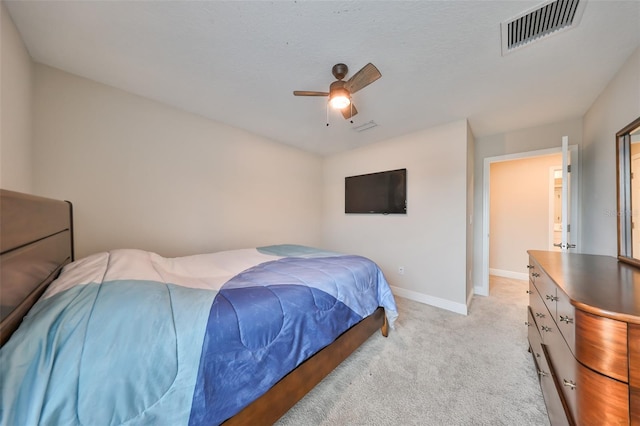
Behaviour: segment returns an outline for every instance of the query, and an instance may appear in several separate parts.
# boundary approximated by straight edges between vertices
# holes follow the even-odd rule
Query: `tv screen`
[[[390,214],[406,214],[406,169],[394,170],[348,177],[345,178],[345,213],[367,213]]]

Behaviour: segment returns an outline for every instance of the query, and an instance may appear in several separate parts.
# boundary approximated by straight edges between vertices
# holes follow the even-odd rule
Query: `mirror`
[[[618,179],[617,183],[618,195],[618,259],[640,267],[640,117],[616,134],[617,144],[617,165]]]

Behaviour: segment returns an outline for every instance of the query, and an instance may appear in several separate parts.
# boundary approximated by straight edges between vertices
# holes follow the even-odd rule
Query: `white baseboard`
[[[483,286],[482,287],[478,286],[474,286],[474,293],[475,295],[484,296],[489,296],[489,294],[488,289]]]
[[[468,306],[464,304],[453,302],[449,300],[427,295],[413,291],[401,288],[395,286],[391,286],[393,294],[402,297],[415,301],[440,308],[464,315],[468,315]]]
[[[510,271],[491,268],[489,270],[489,274],[492,275],[508,278],[521,280],[525,280],[525,281],[529,279],[529,277],[527,273],[522,273]]]

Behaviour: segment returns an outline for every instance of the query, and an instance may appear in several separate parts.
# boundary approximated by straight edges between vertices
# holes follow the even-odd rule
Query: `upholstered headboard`
[[[48,285],[57,277],[62,267],[73,260],[72,203],[0,189],[0,345],[4,344],[21,323],[23,317],[43,293]]]

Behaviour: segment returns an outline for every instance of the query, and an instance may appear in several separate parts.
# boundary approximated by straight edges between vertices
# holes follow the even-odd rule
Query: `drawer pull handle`
[[[550,332],[552,329],[550,327],[543,325],[542,327],[541,325],[541,330],[545,332]]]
[[[546,295],[546,299],[551,301],[555,301],[554,302],[559,300],[559,298],[555,296],[551,295]]]
[[[567,248],[565,249],[574,248],[577,246],[575,244],[571,244],[567,243],[568,244],[562,243],[554,243],[553,246],[561,248]]]
[[[527,265],[527,267],[526,265],[527,269],[531,269],[535,267],[532,265]]]
[[[560,321],[562,322],[566,322],[566,324],[570,324],[573,323],[573,318],[571,318],[568,316],[564,316],[560,315]]]
[[[549,374],[541,370],[537,370],[539,371],[537,372],[539,376],[544,377],[545,377]]]
[[[540,274],[534,272],[533,274],[532,272],[532,276],[535,277],[540,277]]]
[[[526,293],[529,294],[533,294],[533,292],[529,290],[526,290]]]
[[[530,327],[532,324],[530,322],[526,321],[525,324],[526,326]]]
[[[535,316],[540,318],[544,318],[547,316],[544,314],[536,312],[535,315]]]
[[[573,390],[576,388],[576,383],[572,381],[569,381],[565,379],[563,379],[563,384],[565,387],[569,387],[572,391]]]

